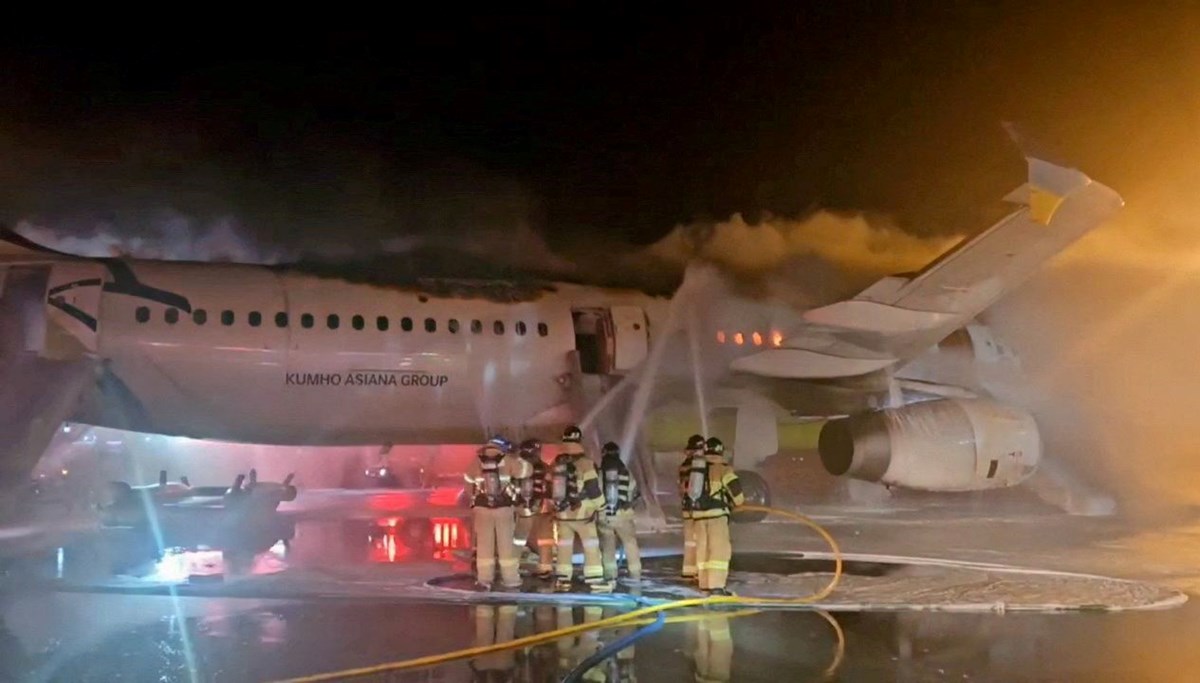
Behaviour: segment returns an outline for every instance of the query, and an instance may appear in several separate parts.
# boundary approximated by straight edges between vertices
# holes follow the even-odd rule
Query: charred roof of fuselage
[[[365,259],[338,261],[308,257],[291,263],[268,266],[276,271],[302,274],[325,279],[335,279],[354,284],[363,284],[381,288],[406,290],[436,298],[482,299],[500,303],[514,303],[534,301],[557,290],[555,283],[562,283],[636,290],[655,296],[669,296],[678,284],[627,276],[623,277],[607,272],[581,278],[580,273],[515,267],[463,252],[425,249],[397,254],[381,254]]]

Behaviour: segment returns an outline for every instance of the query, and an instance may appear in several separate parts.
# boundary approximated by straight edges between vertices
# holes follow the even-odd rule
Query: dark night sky
[[[1143,185],[1198,124],[1197,10],[1101,3],[838,3],[822,2],[710,11],[661,7],[653,13],[607,3],[595,12],[498,14],[455,5],[423,20],[360,16],[349,30],[219,24],[94,31],[85,35],[15,36],[0,50],[0,219],[11,224],[25,217],[62,230],[84,231],[104,220],[118,233],[138,234],[168,208],[203,223],[216,215],[233,215],[248,233],[268,242],[315,250],[332,242],[372,244],[389,235],[445,233],[468,241],[475,232],[505,230],[524,218],[560,250],[605,241],[653,242],[677,223],[767,212],[799,216],[816,206],[881,212],[916,234],[942,234],[983,227],[997,198],[1022,180],[1023,167],[999,124],[1014,119],[1093,175],[1123,189]]]

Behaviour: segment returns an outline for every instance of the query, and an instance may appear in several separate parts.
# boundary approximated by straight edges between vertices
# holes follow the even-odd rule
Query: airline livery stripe
[[[98,327],[96,319],[75,306],[66,303],[58,299],[51,299],[49,304],[69,315],[85,325],[94,332]]]
[[[70,282],[51,288],[47,294],[54,295],[74,288],[92,286],[100,286],[102,282],[100,278],[91,278]]]
[[[104,283],[103,291],[119,294],[123,294],[160,303],[180,309],[188,313],[192,312],[190,301],[185,297],[176,293],[152,287],[141,283],[128,265],[119,261],[105,261],[104,264],[113,276],[113,281]]]

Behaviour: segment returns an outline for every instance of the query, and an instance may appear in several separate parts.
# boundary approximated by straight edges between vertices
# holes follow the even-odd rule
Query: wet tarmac
[[[411,589],[435,578],[469,574],[470,529],[453,505],[418,511],[400,495],[387,499],[339,496],[336,505],[313,505],[253,522],[168,520],[155,531],[74,526],[59,533],[40,532],[0,547],[0,681],[269,681],[384,663],[520,637],[614,615],[632,605],[618,602],[581,605],[523,602],[474,604],[422,601]],[[1191,680],[1200,663],[1200,608],[1194,600],[1180,608],[1128,613],[1018,614],[904,612],[833,612],[843,636],[814,611],[775,611],[739,616],[713,608],[688,616],[688,623],[670,623],[588,674],[587,680],[724,680],[741,681],[822,680],[868,681],[999,680],[1075,681]],[[1200,567],[1190,547],[1196,524],[1189,518],[1143,528],[1109,519],[1074,518],[1052,511],[1021,508],[1001,517],[966,508],[820,512],[819,517],[851,551],[898,552],[1110,574],[1195,590]],[[592,652],[632,630],[629,626],[421,670],[373,674],[358,680],[433,681],[558,681]],[[827,572],[828,559],[795,554],[821,545],[792,524],[761,524],[737,528],[740,572],[786,575]],[[231,591],[240,597],[197,597],[186,588],[221,592],[290,573],[353,584],[372,579],[353,599],[316,591],[294,599],[263,599],[251,590]],[[847,562],[848,578],[891,580],[904,569],[889,561]],[[670,534],[648,538],[648,571],[674,573]],[[406,591],[377,591],[380,576]],[[167,587],[154,595],[137,587]]]
[[[0,644],[0,681],[268,681],[378,664],[509,639],[616,614],[603,608],[377,604],[331,600],[268,602],[251,600],[67,594],[5,596]],[[1008,615],[889,613],[835,614],[845,634],[845,651],[839,655],[837,636],[829,624],[813,612],[769,612],[734,618],[715,614],[703,621],[671,624],[633,646],[630,678],[594,675],[587,680],[681,681],[707,671],[706,681],[817,681],[836,662],[835,680],[852,681],[1141,681],[1189,680],[1200,665],[1200,609],[1190,606],[1176,610],[1148,613],[1061,615]],[[607,630],[473,662],[475,669],[494,667],[508,672],[508,678],[482,679],[466,660],[424,670],[378,674],[360,680],[431,681],[558,681],[584,657],[628,631]],[[713,644],[727,631],[731,639],[727,654],[714,653]]]

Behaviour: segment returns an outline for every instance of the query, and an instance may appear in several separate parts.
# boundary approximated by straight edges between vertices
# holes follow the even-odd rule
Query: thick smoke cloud
[[[881,276],[917,270],[953,246],[960,237],[919,237],[905,232],[884,218],[864,214],[820,210],[800,219],[769,217],[757,224],[748,224],[739,213],[722,222],[702,222],[678,226],[663,239],[625,259],[625,266],[639,271],[665,267],[680,274],[692,259],[713,263],[732,281],[740,295],[777,299],[801,308],[821,305],[854,294]]]
[[[36,243],[58,251],[89,257],[123,257],[177,261],[225,262],[267,264],[287,262],[295,259],[297,254],[280,247],[261,244],[238,228],[237,223],[231,218],[221,219],[210,225],[198,225],[195,220],[172,211],[164,211],[161,221],[156,224],[154,233],[133,237],[121,236],[112,226],[102,225],[91,231],[74,234],[68,234],[49,226],[36,224],[26,220],[17,223],[16,232]]]
[[[719,223],[697,223],[678,227],[648,250],[647,254],[682,267],[690,258],[699,257],[741,274],[758,274],[777,270],[792,258],[811,255],[849,272],[878,273],[902,272],[922,266],[952,246],[958,238],[921,238],[904,232],[884,219],[871,220],[864,214],[817,211],[803,219],[769,218],[756,225],[748,224],[739,213]]]

